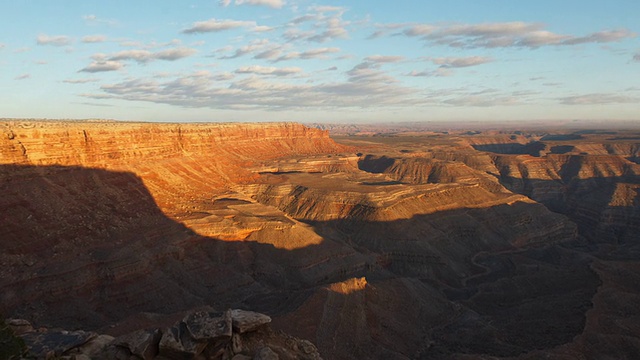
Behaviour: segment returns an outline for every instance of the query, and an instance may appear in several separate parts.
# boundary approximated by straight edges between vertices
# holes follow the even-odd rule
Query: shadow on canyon
[[[524,195],[544,205],[550,210],[567,216],[578,225],[580,235],[594,243],[610,243],[617,244],[640,241],[640,185],[640,177],[633,175],[605,177],[595,177],[583,179],[577,178],[579,168],[570,162],[560,172],[562,179],[554,180],[524,178],[518,178],[504,175],[498,177],[501,184],[512,192]],[[615,205],[624,202],[626,206]]]
[[[511,231],[492,225],[490,211],[500,216],[539,211],[538,205],[523,203],[480,209],[457,209],[385,223],[341,220],[308,223],[325,239],[322,243],[292,250],[279,249],[270,244],[247,241],[225,241],[200,235],[163,214],[140,177],[132,173],[74,167],[1,165],[0,170],[0,208],[5,209],[0,218],[0,249],[2,265],[0,312],[9,316],[25,318],[41,325],[106,330],[116,335],[169,320],[156,314],[172,314],[203,306],[218,308],[245,308],[273,315],[274,324],[292,334],[317,342],[321,353],[330,358],[377,357],[402,358],[440,358],[455,353],[513,356],[527,351],[562,345],[581,333],[593,297],[602,281],[592,268],[594,260],[589,245],[575,241],[561,244],[513,244]],[[366,286],[331,285],[366,276]],[[470,211],[484,221],[481,227],[467,221]],[[442,234],[432,243],[420,237],[435,232]],[[525,236],[528,229],[525,223],[517,235]],[[634,254],[628,261],[640,260],[640,251]],[[620,256],[630,253],[617,249]]]

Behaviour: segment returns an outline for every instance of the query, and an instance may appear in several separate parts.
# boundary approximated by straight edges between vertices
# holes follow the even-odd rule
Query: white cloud
[[[337,12],[342,13],[346,11],[346,8],[338,6],[313,6],[309,9],[320,13],[327,12]]]
[[[263,52],[267,50],[272,50],[280,48],[281,46],[272,43],[267,39],[260,39],[252,41],[249,45],[243,46],[235,50],[234,54],[230,55],[222,56],[221,59],[231,59],[236,58],[252,53],[259,52]],[[232,49],[228,47],[223,48],[215,52],[224,52]]]
[[[82,42],[87,43],[98,43],[103,42],[107,40],[106,36],[102,35],[87,35],[89,36],[85,36],[82,38]]]
[[[243,5],[243,4],[259,6],[265,6],[278,9],[283,7],[286,3],[282,0],[235,0],[235,5]],[[230,0],[219,0],[220,5],[226,7],[230,5],[232,1]]]
[[[449,99],[443,101],[445,104],[457,106],[491,107],[496,106],[502,106],[517,105],[521,103],[518,97],[512,96],[494,96],[472,95],[468,95],[466,96],[457,97]]]
[[[114,54],[110,56],[109,60],[117,61],[126,60],[134,60],[140,63],[148,62],[148,61],[152,60],[153,54],[151,51],[145,50],[125,50]]]
[[[609,104],[632,103],[640,103],[640,98],[616,94],[598,93],[594,93],[590,94],[580,95],[576,96],[562,97],[558,99],[561,104],[570,105],[602,105]]]
[[[99,81],[99,79],[93,78],[88,78],[86,79],[67,79],[63,80],[63,83],[74,84],[83,84],[88,83],[95,82]]]
[[[244,27],[257,27],[256,22],[252,21],[243,21],[224,19],[217,19],[213,18],[205,21],[201,21],[193,23],[191,27],[183,30],[182,32],[188,34],[198,33],[215,32]]]
[[[159,60],[172,61],[191,56],[198,52],[196,49],[184,47],[168,49],[157,52],[153,54],[153,58]]]
[[[444,68],[457,68],[474,66],[484,64],[493,61],[493,59],[488,57],[476,56],[471,56],[469,57],[451,57],[429,58],[433,63],[439,65]]]
[[[90,15],[83,15],[82,18],[88,26],[89,25],[101,25],[114,26],[118,25],[118,21],[113,19],[103,19],[93,14],[88,14]]]
[[[283,0],[235,0],[235,4],[238,5],[246,4],[250,5],[265,6],[273,8],[282,8],[285,4]]]
[[[283,68],[252,66],[238,69],[238,73],[248,75],[235,80],[231,74],[212,75],[200,72],[177,77],[171,80],[162,81],[157,77],[130,79],[120,82],[101,86],[102,93],[86,94],[82,96],[99,99],[112,98],[134,101],[144,101],[186,107],[206,107],[218,109],[257,109],[270,110],[312,108],[369,108],[381,106],[411,106],[423,104],[427,101],[418,89],[409,88],[401,85],[398,80],[376,69],[355,69],[347,73],[348,77],[346,81],[314,84],[310,83],[299,84],[296,80],[292,81],[286,74],[298,74],[301,70],[293,68]]]
[[[396,63],[404,60],[405,58],[402,56],[389,56],[377,55],[373,55],[365,58],[365,61],[377,63]]]
[[[418,77],[443,77],[450,76],[454,73],[449,69],[445,68],[438,68],[438,69],[431,71],[411,71],[410,73],[406,74],[407,76]]]
[[[332,47],[325,47],[323,48],[318,48],[312,49],[302,52],[290,52],[274,60],[274,62],[284,61],[288,60],[297,59],[307,60],[314,59],[326,59],[328,54],[340,52],[340,48]]]
[[[36,40],[38,45],[42,45],[63,46],[69,45],[71,44],[71,40],[68,36],[60,35],[54,35],[52,36],[44,34],[39,34]]]
[[[121,69],[125,65],[118,61],[94,61],[86,67],[80,70],[80,72],[87,72],[91,73],[102,72],[115,71]]]
[[[503,22],[499,23],[467,24],[459,24],[440,26],[429,24],[412,25],[404,29],[401,34],[411,37],[420,37],[427,42],[446,46],[465,48],[479,48],[521,47],[536,48],[543,46],[551,46],[572,45],[588,43],[602,43],[613,42],[635,37],[636,34],[626,29],[601,31],[580,37],[555,33],[544,29],[544,25],[537,23],[515,22]]]
[[[347,28],[351,23],[342,19],[346,8],[333,6],[313,6],[309,8],[310,13],[295,18],[288,23],[289,28],[283,34],[284,38],[290,41],[306,41],[323,43],[329,41],[339,38],[347,38],[349,34]]]
[[[285,76],[297,74],[301,73],[302,69],[298,67],[286,67],[282,68],[272,67],[265,67],[257,65],[247,66],[238,68],[235,72],[239,74],[255,74],[264,75]]]
[[[156,52],[152,52],[148,50],[142,50],[138,49],[121,51],[110,56],[108,56],[109,60],[116,61],[129,60],[133,60],[139,63],[144,63],[155,60],[173,61],[190,56],[196,53],[198,51],[191,48],[182,47],[169,49]],[[95,54],[93,58],[105,58],[105,54]]]
[[[566,44],[570,45],[574,44],[591,43],[601,43],[616,42],[628,38],[634,38],[638,35],[626,29],[620,29],[618,30],[609,30],[597,32],[591,34],[583,37],[578,37],[567,40]]]
[[[252,30],[252,31],[257,32],[265,32],[272,31],[273,29],[272,27],[266,26],[255,26]]]

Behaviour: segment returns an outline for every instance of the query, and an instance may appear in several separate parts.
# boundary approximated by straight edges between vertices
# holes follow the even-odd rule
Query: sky
[[[172,122],[205,121],[288,121],[342,123],[416,121],[640,120],[640,0],[432,0],[410,1],[354,0],[321,2],[301,0],[108,0],[10,0],[0,5],[0,118],[89,118]]]

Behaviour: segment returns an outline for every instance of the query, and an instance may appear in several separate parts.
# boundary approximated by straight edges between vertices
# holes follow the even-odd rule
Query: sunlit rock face
[[[620,358],[638,342],[638,334],[619,321],[626,316],[634,316],[640,235],[638,145],[593,134],[490,133],[471,132],[330,138],[328,132],[288,123],[242,124],[169,124],[101,122],[9,122],[1,122],[0,157],[0,312],[39,325],[99,331],[116,337],[144,328],[169,326],[187,312],[205,307],[219,311],[234,307],[271,315],[273,328],[313,342],[324,358],[448,358],[570,356],[596,351]],[[594,339],[604,345],[595,349],[590,341]]]

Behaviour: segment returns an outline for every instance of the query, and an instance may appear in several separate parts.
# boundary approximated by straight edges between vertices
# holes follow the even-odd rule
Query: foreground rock
[[[23,332],[19,335],[26,343],[29,356],[41,359],[96,359],[111,360],[134,359],[225,359],[306,359],[313,360],[321,358],[315,345],[306,340],[302,340],[279,331],[272,330],[268,324],[272,321],[269,316],[255,312],[236,309],[223,312],[198,311],[190,313],[171,327],[160,329],[142,329],[114,338],[107,335],[99,335],[93,332],[40,329]],[[23,320],[7,320],[9,328],[23,330],[31,325]]]

